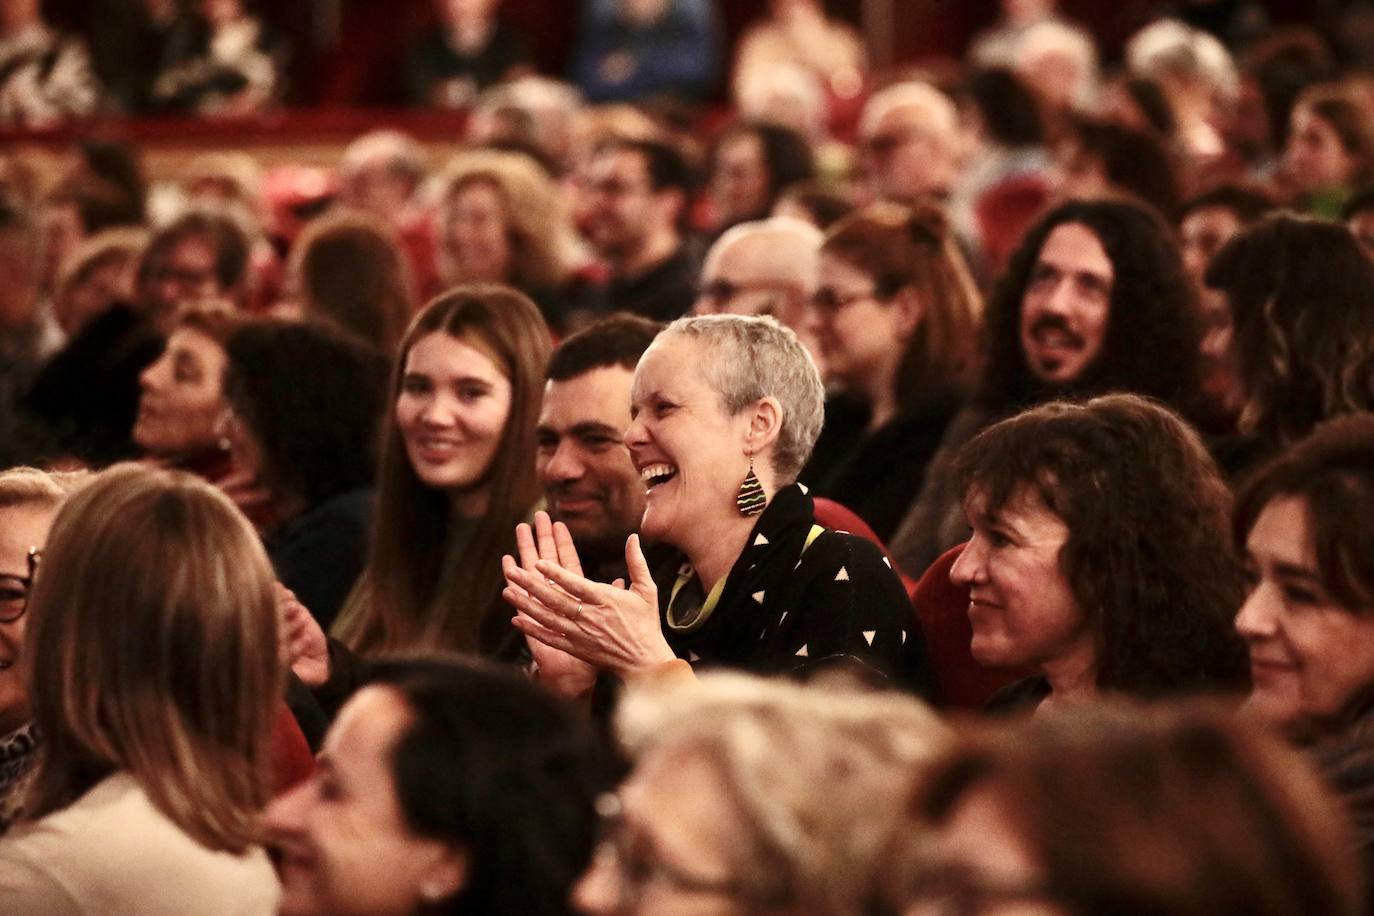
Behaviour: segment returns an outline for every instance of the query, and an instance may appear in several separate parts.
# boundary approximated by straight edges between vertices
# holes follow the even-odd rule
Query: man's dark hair
[[[1155,137],[1111,122],[1081,118],[1075,120],[1074,134],[1082,154],[1098,159],[1108,180],[1114,185],[1167,215],[1172,215],[1178,207],[1178,184],[1169,155],[1161,141]]]
[[[261,481],[275,496],[299,499],[311,508],[331,497],[371,485],[375,476],[380,424],[387,404],[389,360],[376,350],[344,332],[319,323],[264,320],[247,323],[228,339],[224,394],[239,422],[245,425],[262,454]]]
[[[1144,116],[1151,129],[1161,138],[1170,138],[1176,133],[1177,125],[1173,112],[1160,86],[1155,80],[1142,77],[1127,77],[1121,81],[1121,86]]]
[[[1195,292],[1185,273],[1169,228],[1160,216],[1133,202],[1112,200],[1067,202],[1050,212],[1035,225],[1012,256],[1007,270],[989,302],[987,316],[987,354],[980,400],[999,415],[1056,397],[1097,395],[1115,390],[1150,396],[1183,410],[1194,407],[1199,389],[1200,320],[1194,305]],[[1020,320],[1023,300],[1044,243],[1056,227],[1067,224],[1080,224],[1091,230],[1103,247],[1114,271],[1106,330],[1101,351],[1080,377],[1066,386],[1052,386],[1038,379],[1029,368],[1020,340]]]
[[[589,863],[598,830],[596,798],[611,787],[611,768],[588,722],[528,678],[477,662],[433,657],[379,661],[370,671],[370,684],[389,687],[400,694],[412,717],[392,749],[391,770],[400,811],[407,826],[418,835],[463,850],[468,866],[461,890],[432,910],[444,914],[525,914],[529,916],[564,916],[573,885]]]
[[[664,327],[661,323],[626,313],[619,313],[607,317],[563,340],[553,353],[549,365],[547,377],[551,381],[567,381],[599,368],[617,366],[634,370],[644,352]]]
[[[1340,214],[1341,222],[1349,221],[1357,216],[1370,211],[1374,211],[1374,184],[1363,188],[1351,196],[1342,207]]]
[[[145,251],[139,272],[140,285],[153,277],[176,246],[189,237],[204,239],[215,251],[214,273],[217,284],[222,290],[230,290],[242,284],[247,270],[250,251],[250,241],[246,231],[231,216],[208,209],[195,209],[185,214],[154,234]]]
[[[1044,142],[1044,129],[1039,106],[1034,96],[1009,68],[995,67],[974,72],[965,86],[965,92],[982,117],[984,128],[992,139],[1000,145],[1012,148],[1039,145]]]
[[[1223,208],[1234,214],[1243,227],[1257,221],[1277,208],[1276,202],[1263,191],[1237,184],[1223,184],[1191,197],[1179,206],[1177,219],[1179,223],[1194,211],[1207,208]]]
[[[615,138],[598,147],[598,153],[628,151],[643,157],[651,189],[655,191],[672,189],[681,191],[685,195],[690,195],[695,187],[695,175],[686,157],[671,144],[659,140],[620,138]]]
[[[1149,697],[1243,686],[1247,663],[1244,647],[1232,629],[1232,620],[1244,597],[1244,577],[1230,534],[1231,493],[1196,432],[1165,407],[1139,396],[1116,394],[1078,404],[1062,401],[1045,404],[990,426],[963,447],[955,462],[961,493],[978,492],[982,510],[994,514],[1026,487],[1069,528],[1058,562],[1094,638],[1097,686],[1103,690]]]

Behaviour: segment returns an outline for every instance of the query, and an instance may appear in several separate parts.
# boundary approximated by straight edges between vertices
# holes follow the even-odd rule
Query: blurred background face
[[[955,176],[955,163],[948,142],[935,135],[933,122],[922,107],[914,105],[899,105],[885,112],[872,125],[865,127],[862,142],[873,194],[878,198],[895,201],[911,201],[929,195],[938,195],[947,191]]]
[[[175,243],[167,252],[164,261],[155,267],[149,279],[151,285],[148,292],[154,311],[168,311],[182,304],[223,295],[226,291],[220,287],[215,271],[216,250],[209,240],[196,236],[187,236]]]
[[[651,754],[642,761],[619,793],[619,813],[608,820],[605,838],[586,873],[573,890],[573,903],[580,912],[600,916],[729,916],[762,912],[730,890],[730,885],[762,877],[743,873],[737,864],[748,832],[740,813],[727,800],[732,796],[717,767],[701,754],[679,752]]]
[[[93,318],[103,313],[117,302],[130,300],[134,294],[136,259],[132,255],[115,257],[101,262],[58,293],[53,302],[54,316],[65,334],[74,335]]]
[[[222,395],[222,380],[228,357],[220,343],[192,328],[179,328],[170,335],[165,352],[140,375],[141,398],[133,433],[134,441],[148,453],[160,456],[183,456],[213,449],[218,443],[218,427],[225,405]]]
[[[639,154],[626,150],[612,150],[598,155],[591,164],[582,196],[583,227],[589,242],[604,257],[615,258],[633,254],[644,242],[655,223],[657,196],[651,186],[646,162]]]
[[[454,854],[441,842],[416,835],[403,818],[392,772],[392,755],[396,743],[410,726],[412,714],[402,694],[386,686],[366,687],[345,705],[327,737],[311,779],[272,802],[264,819],[271,841],[281,849],[282,915],[287,916],[401,916],[425,911],[421,888],[428,882],[441,881],[447,897],[460,887],[446,867]]]
[[[985,784],[968,790],[942,825],[934,833],[927,876],[904,916],[944,916],[951,913],[971,913],[980,916],[1057,916],[1063,912],[1035,892],[1042,875],[1033,850],[1019,834],[1003,800]]]
[[[1301,190],[1310,192],[1346,186],[1352,181],[1358,166],[1357,158],[1344,145],[1334,127],[1325,119],[1303,106],[1297,106],[1293,111],[1288,142],[1284,154],[1284,169]]]
[[[905,314],[895,303],[878,299],[875,281],[870,275],[845,261],[828,254],[821,254],[817,291],[810,309],[808,327],[819,348],[827,382],[864,390],[873,374],[895,369],[914,330]]]
[[[711,179],[711,198],[722,225],[729,225],[747,219],[756,218],[768,211],[769,177],[762,141],[755,134],[741,133],[733,135],[722,143],[718,150]]]
[[[26,606],[30,586],[24,582],[29,576],[29,552],[31,548],[43,548],[57,508],[34,503],[0,508],[0,617],[8,618]],[[10,622],[0,622],[0,738],[24,725],[29,719],[28,696],[21,670],[20,659],[27,613]]]
[[[1246,539],[1247,567],[1253,586],[1236,619],[1236,628],[1250,648],[1252,691],[1246,708],[1266,720],[1284,727],[1302,730],[1334,721],[1374,685],[1374,614],[1367,608],[1350,608],[1340,605],[1324,585],[1316,559],[1306,501],[1299,497],[1278,497],[1261,511]]]
[[[463,282],[505,282],[509,280],[512,266],[512,255],[506,204],[498,189],[491,182],[479,181],[462,186],[450,199],[447,214],[446,241],[458,278]]]

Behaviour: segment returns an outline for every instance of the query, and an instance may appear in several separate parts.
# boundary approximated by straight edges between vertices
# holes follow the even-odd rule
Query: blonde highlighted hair
[[[67,806],[102,779],[118,770],[131,774],[158,810],[209,849],[240,853],[256,840],[256,817],[269,796],[268,763],[271,729],[283,690],[272,572],[254,529],[224,495],[192,475],[124,463],[99,474],[69,499],[54,521],[31,597],[26,637],[27,683],[35,726],[43,737],[38,772],[25,808],[27,819],[36,819]]]
[[[629,691],[617,711],[615,731],[632,758],[695,756],[717,769],[750,836],[734,853],[739,875],[766,875],[777,882],[772,893],[813,914],[855,913],[878,878],[876,870],[920,771],[948,747],[952,734],[931,710],[913,698],[893,692],[866,691],[835,677],[811,685],[723,672],[692,681],[649,683]]]

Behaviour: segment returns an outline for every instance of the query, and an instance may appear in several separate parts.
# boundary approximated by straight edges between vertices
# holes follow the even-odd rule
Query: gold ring
[[[571,615],[569,619],[572,621],[579,619],[583,609],[584,603],[580,600],[573,615]]]

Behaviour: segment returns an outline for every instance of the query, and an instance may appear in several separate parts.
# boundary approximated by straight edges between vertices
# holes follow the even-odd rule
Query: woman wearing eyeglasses
[[[884,541],[890,538],[921,485],[924,467],[938,447],[949,422],[962,403],[973,366],[982,302],[942,212],[930,206],[911,210],[895,205],[875,205],[851,216],[830,230],[821,249],[819,281],[807,326],[818,341],[828,388],[852,395],[864,404],[864,418],[852,435],[843,435],[831,416],[812,464],[802,475],[817,495],[830,498],[857,512]]]
[[[902,818],[902,803],[922,768],[946,747],[948,730],[931,711],[912,699],[889,692],[861,692],[837,683],[807,686],[718,672],[695,683],[659,683],[631,691],[617,711],[616,732],[634,762],[634,770],[616,794],[598,805],[605,820],[598,853],[573,892],[573,904],[590,916],[854,916],[877,881],[886,843]]]
[[[0,472],[0,833],[4,833],[18,811],[22,794],[32,773],[36,757],[37,742],[32,729],[28,699],[19,664],[22,649],[29,592],[33,576],[48,530],[69,488],[87,475],[81,474],[52,475],[33,468],[16,468]]]

